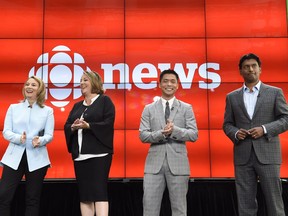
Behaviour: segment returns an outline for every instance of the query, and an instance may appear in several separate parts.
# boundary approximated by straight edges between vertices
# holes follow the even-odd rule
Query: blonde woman
[[[4,166],[2,176],[0,183],[0,216],[10,216],[10,205],[17,187],[23,176],[25,174],[26,186],[26,206],[25,215],[34,216],[38,216],[39,212],[41,192],[44,178],[48,168],[50,166],[50,162],[46,145],[52,141],[54,130],[54,116],[52,108],[44,105],[45,99],[45,85],[42,80],[32,75],[24,84],[22,91],[24,99],[21,103],[10,105],[7,112],[4,123],[3,136],[9,143],[8,147],[1,161],[1,165]]]

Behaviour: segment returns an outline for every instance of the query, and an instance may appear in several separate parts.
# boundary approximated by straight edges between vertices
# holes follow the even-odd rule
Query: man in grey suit
[[[172,214],[174,216],[187,216],[187,202],[186,198],[190,173],[190,168],[187,154],[186,141],[196,141],[198,138],[198,131],[193,110],[191,105],[176,99],[175,94],[178,88],[179,76],[174,70],[169,69],[163,71],[160,75],[160,82],[159,86],[162,91],[162,95],[160,99],[146,106],[143,111],[140,126],[140,138],[143,143],[151,143],[146,160],[143,181],[144,187],[143,204],[144,216],[159,216],[163,193],[167,185],[170,199]]]
[[[267,212],[268,216],[285,216],[284,207],[282,197],[282,187],[280,177],[280,167],[282,162],[280,141],[278,134],[285,132],[288,128],[288,107],[282,91],[280,88],[275,87],[264,84],[259,79],[261,72],[261,61],[257,55],[250,53],[241,57],[239,64],[240,75],[244,78],[244,86],[228,94],[227,93],[223,129],[225,133],[234,144],[234,161],[236,189],[238,200],[238,208],[239,216],[256,216],[258,208],[256,199],[257,191],[257,181],[259,180],[265,199]]]

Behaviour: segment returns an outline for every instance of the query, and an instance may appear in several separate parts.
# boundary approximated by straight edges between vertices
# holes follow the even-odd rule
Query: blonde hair
[[[44,106],[46,92],[45,85],[42,79],[39,78],[35,76],[32,76],[28,78],[24,84],[22,89],[22,93],[24,97],[24,101],[26,100],[25,91],[25,86],[26,82],[30,79],[34,79],[39,85],[38,91],[37,93],[37,97],[36,102],[42,109]]]
[[[85,74],[88,78],[90,80],[92,89],[91,88],[91,93],[103,94],[105,91],[103,87],[103,84],[101,76],[96,72],[94,71],[84,71],[83,74]]]

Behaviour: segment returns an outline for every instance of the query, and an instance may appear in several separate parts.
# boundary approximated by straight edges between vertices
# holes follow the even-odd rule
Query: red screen
[[[5,115],[10,104],[19,102],[23,97],[21,91],[24,83],[29,76],[34,75],[41,77],[46,84],[47,96],[46,104],[54,109],[55,121],[54,140],[47,145],[52,165],[45,178],[67,179],[75,177],[72,160],[67,150],[64,137],[63,126],[74,103],[82,99],[79,87],[80,78],[84,69],[90,69],[96,71],[102,76],[106,93],[114,102],[116,109],[114,152],[110,178],[142,178],[145,160],[149,145],[141,143],[139,136],[139,127],[141,114],[145,105],[150,103],[162,94],[159,88],[159,74],[165,69],[171,68],[178,72],[180,79],[180,85],[175,97],[193,105],[200,137],[195,143],[187,142],[192,178],[227,178],[234,177],[233,158],[233,145],[222,130],[226,94],[244,84],[238,70],[238,62],[241,55],[252,52],[260,56],[262,63],[261,81],[282,88],[288,99],[288,51],[286,5],[286,0],[256,0],[252,2],[240,0],[180,0],[176,1],[168,0],[114,0],[100,1],[65,0],[51,1],[28,0],[24,1],[4,1],[0,7],[5,13],[0,13],[0,46],[1,72],[0,87],[0,128],[2,132]],[[288,132],[280,135],[282,145],[283,163],[281,170],[281,177],[288,177]],[[0,156],[1,158],[8,144],[0,133]]]

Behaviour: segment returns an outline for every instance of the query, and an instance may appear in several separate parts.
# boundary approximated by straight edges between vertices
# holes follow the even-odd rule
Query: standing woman
[[[25,175],[26,185],[26,205],[25,216],[38,216],[39,212],[41,192],[44,178],[48,168],[50,166],[50,162],[46,145],[52,141],[54,129],[54,116],[52,108],[44,105],[45,99],[45,85],[43,81],[35,76],[31,76],[25,83],[22,90],[24,100],[17,104],[10,105],[7,112],[4,123],[3,136],[9,143],[8,147],[1,161],[1,165],[4,166],[0,183],[0,216],[10,216],[10,206],[16,189],[24,174]]]
[[[115,108],[113,103],[107,95],[104,95],[103,85],[102,80],[98,73],[91,71],[84,71],[80,81],[81,90],[84,100],[76,103],[70,112],[64,127],[66,141],[69,153],[71,153],[74,161],[74,169],[79,191],[80,203],[80,207],[82,216],[94,216],[96,212],[96,216],[108,216],[109,205],[108,204],[108,195],[107,186],[109,173],[112,160],[113,148],[114,127],[115,115]]]

